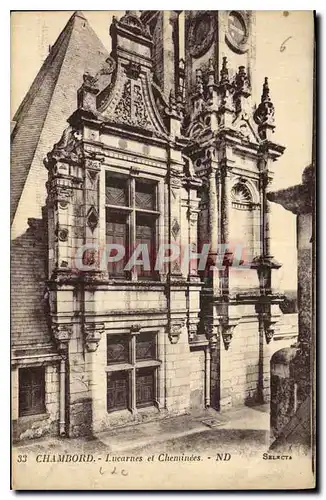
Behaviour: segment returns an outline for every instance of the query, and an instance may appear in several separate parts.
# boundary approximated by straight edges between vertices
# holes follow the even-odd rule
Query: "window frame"
[[[46,414],[46,373],[45,366],[39,365],[41,366],[29,366],[19,367],[18,372],[18,414],[19,418],[22,418],[32,416],[42,415]],[[26,375],[23,378],[24,372],[28,371],[33,372],[40,370],[39,378],[40,376],[39,383],[35,383],[32,376],[30,376],[30,382],[32,383],[24,385],[23,380],[27,378]],[[35,389],[40,391],[41,395],[41,401],[36,405],[34,399],[35,395]],[[27,409],[23,407],[23,398],[26,402],[26,394],[30,397],[30,403]]]
[[[115,280],[142,281],[155,281],[159,280],[159,274],[154,268],[158,245],[158,240],[159,224],[161,213],[158,209],[158,205],[159,181],[151,177],[127,175],[114,170],[107,169],[105,172],[105,224],[107,224],[110,213],[125,214],[126,218],[126,232],[127,230],[126,244],[125,263],[127,263],[136,248],[137,230],[137,217],[148,217],[153,226],[153,255],[150,254],[151,270],[140,274],[135,266],[129,271],[125,271],[120,275],[115,275],[109,272],[109,277]],[[125,206],[111,204],[107,202],[107,179],[116,179],[120,179],[125,182],[127,197],[126,195],[127,203]],[[136,200],[137,183],[142,184],[148,184],[152,186],[154,198],[154,209],[146,209],[137,207]],[[105,232],[107,242],[107,229]]]
[[[128,372],[129,378],[129,383],[128,404],[126,409],[135,414],[140,409],[146,407],[154,407],[157,405],[158,397],[158,391],[159,369],[161,365],[161,362],[158,358],[158,332],[151,330],[152,331],[134,332],[127,334],[107,334],[107,343],[109,342],[109,338],[116,336],[122,338],[127,335],[129,336],[129,352],[128,354],[129,362],[113,364],[107,363],[105,370],[107,379],[106,383],[107,413],[111,413],[122,410],[119,408],[108,408],[108,387],[110,374],[120,372]],[[146,370],[153,371],[153,398],[151,402],[139,403],[136,402],[137,396],[137,370]],[[149,359],[137,359],[136,353],[137,351],[137,338],[141,338],[142,335],[152,335],[155,343],[155,348],[154,357]]]

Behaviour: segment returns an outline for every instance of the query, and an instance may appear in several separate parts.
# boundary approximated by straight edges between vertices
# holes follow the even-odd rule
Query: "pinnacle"
[[[84,20],[86,21],[87,20],[82,11],[76,10],[78,11],[75,11],[72,17],[72,18],[79,17]]]

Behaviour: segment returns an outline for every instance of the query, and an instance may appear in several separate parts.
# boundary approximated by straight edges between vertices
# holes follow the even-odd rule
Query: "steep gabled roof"
[[[48,151],[52,149],[53,144],[58,141],[66,124],[66,120],[76,107],[77,103],[76,91],[82,84],[82,75],[86,72],[95,73],[108,55],[107,51],[81,12],[76,11],[72,16],[56,41],[14,117],[15,126],[12,133],[11,156],[11,220],[15,235],[20,234],[22,229],[27,229],[27,217],[41,217],[41,208],[45,200],[45,185],[47,174],[43,164],[43,159]]]
[[[67,126],[66,120],[77,107],[77,90],[83,82],[82,76],[85,72],[96,73],[108,54],[101,42],[84,17],[80,12],[76,12],[70,19],[55,43],[13,119],[14,127],[12,132],[11,159],[11,215],[12,221],[11,274],[11,327],[13,348],[28,348],[51,344],[51,338],[48,327],[45,294],[45,281],[47,277],[47,233],[46,220],[42,220],[42,207],[45,203],[46,191],[47,171],[43,164],[43,159],[61,137],[63,129]]]

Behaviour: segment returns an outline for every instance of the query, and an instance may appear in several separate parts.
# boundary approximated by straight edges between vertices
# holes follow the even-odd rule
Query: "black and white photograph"
[[[213,10],[27,11],[11,11],[11,101],[10,154],[11,396],[12,490],[307,490],[316,488],[316,335],[315,264],[316,78],[315,15],[313,11]]]

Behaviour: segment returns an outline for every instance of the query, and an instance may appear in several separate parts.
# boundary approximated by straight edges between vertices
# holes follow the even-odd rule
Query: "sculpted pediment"
[[[254,122],[252,118],[246,113],[240,113],[238,117],[235,120],[232,125],[233,130],[237,132],[241,139],[249,143],[254,143],[258,144],[260,141],[257,130],[256,131],[257,127]]]
[[[128,63],[118,65],[117,71],[112,83],[98,95],[97,100],[98,109],[104,121],[124,126],[128,126],[151,133],[157,136],[161,136],[167,138],[167,132],[162,119],[156,106],[151,86],[151,73],[143,70],[140,64],[131,61]]]

